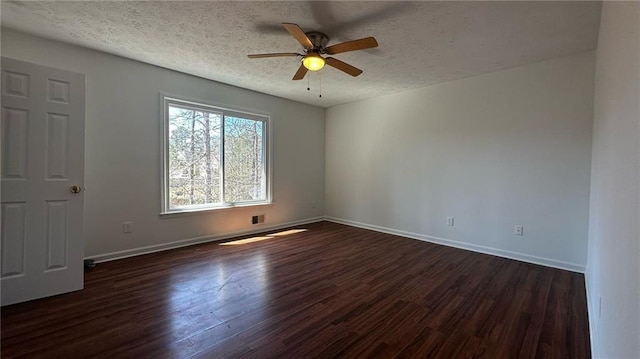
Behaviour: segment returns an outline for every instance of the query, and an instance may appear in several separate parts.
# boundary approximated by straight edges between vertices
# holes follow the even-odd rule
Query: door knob
[[[77,185],[74,185],[70,187],[70,192],[75,194],[76,193],[80,193],[82,189],[81,186]]]

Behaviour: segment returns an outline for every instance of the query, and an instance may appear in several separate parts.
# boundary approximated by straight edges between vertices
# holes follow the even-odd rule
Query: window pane
[[[204,111],[196,109],[185,108],[169,105],[169,176],[169,209],[194,205],[214,204],[222,202],[220,191],[221,117],[219,113]]]
[[[259,200],[266,200],[266,195],[264,188],[265,178],[265,170],[263,141],[264,123],[260,121],[226,116],[224,128],[225,142],[225,202],[237,202]]]

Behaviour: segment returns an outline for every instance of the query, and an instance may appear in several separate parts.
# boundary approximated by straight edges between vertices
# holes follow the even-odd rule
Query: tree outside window
[[[257,203],[268,203],[267,178],[267,134],[268,117],[232,111],[200,104],[196,104],[165,98],[165,167],[164,212],[217,208],[237,205]]]

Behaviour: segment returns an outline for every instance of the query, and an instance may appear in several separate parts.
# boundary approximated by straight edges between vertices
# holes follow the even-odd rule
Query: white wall
[[[343,222],[424,239],[575,270],[582,270],[586,261],[590,170],[594,52],[588,52],[568,57],[496,72],[424,88],[333,107],[327,110],[326,133],[326,215]],[[514,225],[524,225],[524,237],[514,236]],[[455,226],[446,225],[446,216],[455,216]]]
[[[259,229],[249,223],[251,214],[266,214],[266,226],[323,216],[324,210],[324,109],[319,108],[207,80],[107,54],[30,36],[25,34],[2,29],[2,56],[86,74],[86,172],[85,213],[86,257],[203,236]],[[271,113],[273,123],[273,205],[247,208],[226,209],[210,213],[160,218],[160,138],[159,91],[194,99],[201,99],[231,106]],[[122,234],[123,221],[133,221],[134,234]]]
[[[586,273],[592,342],[594,358],[638,358],[640,354],[640,123],[640,2],[605,2],[603,6],[596,62],[592,167],[588,264]]]

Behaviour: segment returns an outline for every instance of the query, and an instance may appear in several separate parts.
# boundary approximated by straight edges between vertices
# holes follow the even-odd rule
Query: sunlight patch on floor
[[[256,236],[258,237],[253,237],[239,240],[222,243],[219,245],[239,245],[251,243],[265,240],[270,239],[274,238],[273,237],[265,236]]]
[[[290,229],[292,230],[288,230],[276,233],[270,234],[267,236],[277,236],[275,237],[281,236],[285,236],[287,235],[299,233],[307,231],[307,229]]]
[[[268,236],[259,236],[221,243],[219,244],[226,246],[235,245],[239,245],[257,242],[275,238],[303,232],[307,231],[307,229],[292,229],[288,230],[267,235]]]

